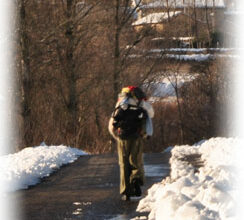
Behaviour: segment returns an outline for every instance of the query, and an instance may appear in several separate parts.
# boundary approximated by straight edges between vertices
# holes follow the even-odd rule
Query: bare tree
[[[180,132],[180,144],[182,144],[185,142],[184,131],[183,112],[182,114],[181,100],[180,93],[179,88],[180,90],[180,84],[179,82],[180,78],[184,77],[185,76],[181,76],[181,74],[179,70],[181,63],[179,62],[177,63],[176,63],[174,68],[172,70],[164,72],[165,77],[168,79],[171,85],[174,90],[175,95],[176,99],[177,106],[177,110],[179,122]]]
[[[17,17],[18,21],[17,25],[18,29],[18,41],[17,50],[19,54],[18,58],[19,62],[18,70],[17,68],[18,80],[20,109],[19,124],[21,135],[20,139],[20,143],[24,144],[28,144],[28,142],[32,140],[32,125],[29,120],[31,115],[31,104],[32,99],[31,94],[33,86],[33,78],[31,66],[31,52],[32,47],[30,43],[31,41],[31,37],[28,26],[29,20],[27,13],[29,2],[29,0],[21,0],[17,2],[16,9],[18,15]]]
[[[129,31],[128,25],[131,26],[131,22],[135,13],[137,10],[142,0],[136,1],[132,7],[131,2],[130,0],[119,1],[121,0],[115,0],[115,10],[114,19],[115,23],[114,40],[114,58],[113,79],[114,101],[116,101],[118,92],[119,92],[121,72],[125,65],[125,62],[126,58],[129,54],[128,52],[124,53],[121,50],[122,47],[121,42],[121,38],[124,30],[127,28],[127,31]],[[143,38],[139,35],[134,41],[132,44],[134,46],[140,42]]]
[[[208,40],[210,44],[211,40],[211,28],[209,20],[209,14],[208,10],[209,12],[208,7],[208,0],[205,0],[205,17],[207,26],[208,36]]]
[[[19,39],[20,45],[19,54],[21,62],[20,74],[20,85],[22,93],[22,99],[24,128],[25,142],[29,145],[42,139],[49,142],[60,142],[62,133],[58,134],[58,132],[65,127],[74,135],[71,139],[69,136],[69,144],[76,145],[76,129],[79,124],[79,115],[80,109],[78,105],[79,96],[86,92],[91,83],[85,82],[82,88],[78,86],[78,82],[82,77],[80,69],[82,62],[78,61],[81,50],[85,48],[80,44],[87,44],[92,38],[87,38],[89,40],[84,41],[90,32],[83,30],[88,26],[86,18],[97,3],[88,7],[77,8],[78,1],[74,0],[69,0],[61,2],[53,1],[49,3],[43,2],[33,2],[26,0],[20,0],[18,6],[19,18]],[[57,121],[53,122],[54,118],[53,113],[58,105],[60,109],[64,108],[60,115],[66,115],[64,119],[65,123],[60,123],[60,126],[56,126],[56,131],[52,128],[53,132],[47,131],[56,125]],[[49,112],[50,119],[42,131],[36,131],[38,124],[43,124],[41,115]],[[46,85],[53,85],[42,94],[38,89]],[[50,108],[43,108],[45,105],[43,99],[51,100],[45,103]],[[52,102],[48,93],[52,94],[55,101]],[[36,106],[35,103],[40,105],[39,110]],[[63,138],[68,138],[66,134]]]

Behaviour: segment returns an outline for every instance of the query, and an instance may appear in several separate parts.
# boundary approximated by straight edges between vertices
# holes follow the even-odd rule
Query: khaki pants
[[[132,191],[131,184],[132,183],[134,179],[138,179],[143,185],[144,181],[144,177],[143,156],[143,152],[142,139],[140,138],[134,138],[136,139],[122,140],[118,140],[118,154],[120,170],[120,194],[125,194],[129,195]]]

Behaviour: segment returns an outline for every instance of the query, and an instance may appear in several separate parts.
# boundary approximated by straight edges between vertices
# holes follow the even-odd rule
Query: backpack
[[[116,135],[120,138],[124,140],[132,138],[136,138],[139,137],[142,131],[147,115],[146,111],[142,108],[138,106],[127,104],[126,107],[122,105],[123,106],[119,105],[114,111],[112,116],[114,120],[113,121],[113,126],[115,129]]]

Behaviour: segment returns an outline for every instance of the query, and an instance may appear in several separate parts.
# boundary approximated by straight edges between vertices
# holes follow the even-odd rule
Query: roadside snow
[[[5,187],[4,191],[13,191],[21,189],[25,189],[32,185],[39,183],[41,178],[48,176],[55,170],[57,170],[62,165],[74,162],[79,156],[87,154],[80,150],[73,148],[64,146],[60,146],[44,146],[32,147],[26,148],[19,152],[14,154],[5,155],[0,157],[0,178],[2,182]]]
[[[150,212],[149,216],[149,220],[190,220],[230,220],[235,219],[235,206],[236,190],[234,186],[236,182],[236,174],[233,163],[234,163],[234,158],[233,148],[241,144],[238,139],[228,138],[213,138],[202,143],[197,144],[193,146],[175,146],[172,151],[172,156],[170,160],[171,168],[171,175],[161,182],[155,184],[149,189],[148,194],[145,198],[141,200],[137,208],[137,211],[142,212]],[[201,158],[204,162],[204,165],[196,173],[193,166],[179,159],[193,154],[202,154]]]

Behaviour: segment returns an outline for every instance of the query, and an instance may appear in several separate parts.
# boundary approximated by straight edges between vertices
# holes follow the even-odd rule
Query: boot
[[[140,187],[141,183],[142,182],[138,179],[134,179],[132,183],[133,183],[134,187],[134,192],[135,196],[139,197],[140,196],[142,195],[142,192]]]

